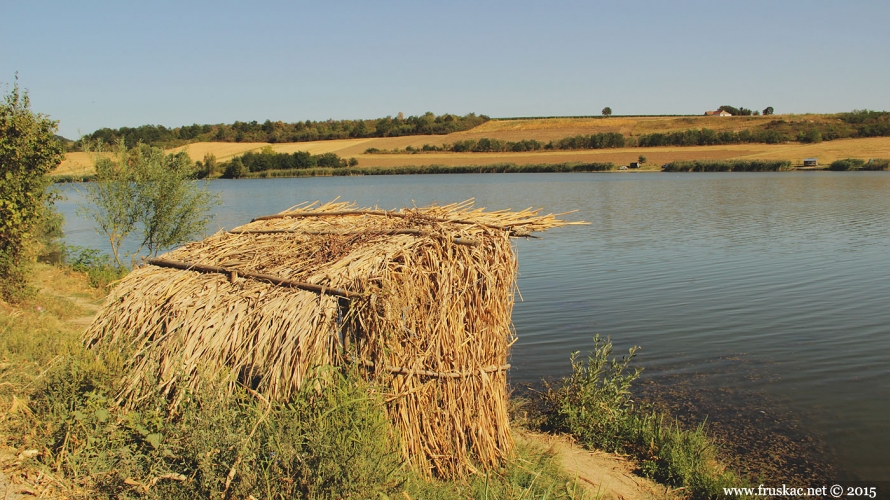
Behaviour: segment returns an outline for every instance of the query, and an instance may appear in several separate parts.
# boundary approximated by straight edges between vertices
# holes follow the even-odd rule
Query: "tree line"
[[[419,148],[409,146],[403,150],[386,150],[371,148],[364,150],[366,154],[443,152],[517,152],[547,150],[568,150],[634,147],[685,146],[700,146],[754,143],[776,144],[788,142],[815,143],[846,138],[890,136],[890,112],[882,111],[859,110],[835,115],[837,120],[819,122],[800,120],[774,120],[758,127],[739,131],[718,131],[706,128],[671,132],[643,134],[638,136],[625,136],[619,133],[601,133],[567,137],[545,143],[538,140],[506,141],[490,138],[471,139],[438,145],[425,144]]]
[[[204,162],[198,162],[199,176],[214,176],[217,169],[222,169],[222,178],[239,178],[246,177],[250,174],[278,170],[288,171],[293,170],[303,170],[315,168],[339,168],[357,166],[358,162],[355,158],[345,159],[334,153],[325,153],[314,155],[304,151],[299,151],[292,153],[277,153],[269,146],[258,152],[248,152],[218,166],[215,159],[212,155],[205,156]]]
[[[116,144],[121,141],[128,147],[135,147],[138,143],[167,148],[179,146],[192,142],[214,141],[219,142],[266,142],[270,143],[299,142],[354,138],[391,137],[411,135],[442,135],[470,129],[490,120],[489,116],[472,113],[462,116],[450,114],[436,115],[428,111],[424,115],[404,117],[401,112],[396,116],[365,120],[353,120],[301,121],[290,123],[267,120],[261,124],[256,121],[245,122],[237,121],[232,124],[196,124],[172,128],[161,125],[143,125],[139,127],[103,128],[88,134],[71,144],[70,149],[80,151],[84,144],[100,141],[109,144]]]

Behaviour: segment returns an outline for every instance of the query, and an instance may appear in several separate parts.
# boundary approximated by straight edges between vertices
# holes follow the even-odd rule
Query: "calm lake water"
[[[645,368],[642,382],[665,388],[686,387],[688,397],[702,400],[705,415],[714,426],[731,429],[734,421],[750,421],[756,426],[785,421],[790,441],[811,441],[839,470],[835,479],[890,480],[890,258],[890,174],[799,172],[793,173],[679,173],[442,175],[212,181],[211,188],[223,196],[212,227],[232,228],[257,216],[278,212],[303,201],[354,200],[360,205],[389,208],[476,199],[476,205],[492,209],[542,207],[545,212],[578,211],[565,217],[592,223],[547,231],[540,240],[518,240],[522,301],[515,304],[514,320],[519,339],[513,351],[511,377],[518,384],[567,374],[570,351],[590,349],[594,333],[613,338],[617,352],[639,345],[638,365]],[[73,213],[78,194],[65,186],[70,198],[63,204],[68,244],[105,248],[103,239]],[[753,432],[753,440],[773,439]]]

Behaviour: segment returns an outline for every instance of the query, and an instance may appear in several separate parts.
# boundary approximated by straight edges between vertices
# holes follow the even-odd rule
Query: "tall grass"
[[[593,349],[585,359],[580,359],[577,352],[571,356],[572,374],[556,382],[546,384],[538,408],[540,412],[529,421],[545,431],[571,434],[587,447],[628,454],[638,459],[642,474],[667,485],[684,488],[691,498],[710,498],[721,495],[724,487],[738,486],[742,481],[722,465],[719,459],[719,452],[704,423],[692,430],[682,428],[678,422],[667,415],[634,405],[630,387],[640,374],[640,370],[629,368],[637,348],[632,348],[627,355],[621,358],[612,357],[612,345],[610,340],[595,336]]]
[[[237,374],[222,376],[200,393],[190,394],[176,410],[171,412],[168,399],[154,394],[133,410],[125,410],[114,401],[127,352],[106,352],[100,357],[80,344],[80,328],[65,321],[85,312],[63,297],[40,295],[16,308],[0,304],[0,444],[37,453],[13,469],[4,469],[8,476],[44,478],[59,495],[76,498],[148,498],[171,499],[214,498],[470,498],[515,499],[527,498],[582,499],[580,487],[561,472],[555,456],[533,446],[523,445],[501,466],[462,481],[430,480],[403,465],[395,433],[384,410],[381,390],[359,377],[356,371],[319,367],[311,384],[286,403],[271,403],[243,385],[233,392],[221,390],[223,385],[237,384]],[[79,280],[79,290],[72,286],[68,293],[93,293],[84,275],[43,265],[46,283]]]
[[[786,160],[685,160],[683,161],[674,161],[663,166],[662,170],[666,172],[755,172],[778,171],[789,171],[794,169],[790,161]]]

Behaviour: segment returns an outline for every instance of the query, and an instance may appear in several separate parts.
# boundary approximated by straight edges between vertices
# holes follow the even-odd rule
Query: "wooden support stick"
[[[285,279],[270,275],[246,272],[241,272],[216,266],[197,264],[192,264],[185,262],[155,258],[148,260],[148,264],[157,266],[206,273],[211,273],[226,274],[230,276],[230,281],[233,281],[233,276],[237,278],[239,276],[256,280],[270,283],[281,286],[290,287],[325,295],[333,295],[352,299],[365,297],[361,294],[345,290]]]

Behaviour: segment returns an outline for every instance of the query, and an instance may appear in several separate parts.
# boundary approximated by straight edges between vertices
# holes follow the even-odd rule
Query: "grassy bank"
[[[561,471],[553,455],[534,445],[521,445],[516,455],[499,469],[463,480],[445,482],[427,478],[404,467],[381,402],[381,392],[351,372],[341,373],[322,367],[316,375],[317,384],[307,384],[307,390],[287,403],[271,403],[244,386],[231,397],[222,397],[223,390],[191,394],[176,413],[167,412],[169,401],[160,396],[141,403],[138,410],[126,410],[114,403],[124,353],[97,355],[82,346],[79,337],[83,324],[70,321],[91,313],[105,293],[89,286],[89,276],[67,269],[39,265],[35,277],[41,293],[17,307],[0,304],[0,430],[7,474],[43,490],[45,495],[84,498],[277,498],[533,498],[582,499],[582,489]],[[220,379],[217,384],[233,383],[232,379]]]
[[[867,161],[863,159],[855,158],[848,158],[846,159],[836,160],[829,165],[828,170],[835,171],[853,171],[857,170],[862,171],[883,171],[890,170],[890,159],[871,159]]]
[[[686,429],[668,415],[651,409],[635,406],[630,388],[641,371],[630,367],[637,348],[633,348],[622,358],[613,357],[611,341],[595,336],[593,350],[584,358],[579,358],[579,353],[573,353],[571,358],[572,374],[556,382],[545,383],[544,391],[530,399],[524,417],[528,425],[543,431],[570,434],[588,448],[630,455],[636,459],[641,474],[667,485],[683,489],[690,498],[714,498],[721,495],[724,487],[732,487],[744,484],[743,480],[727,469],[721,462],[719,450],[704,423],[693,429]]]
[[[228,398],[212,388],[187,396],[177,411],[170,413],[168,400],[158,395],[140,403],[137,410],[125,410],[115,402],[125,353],[95,354],[80,343],[80,332],[104,297],[108,281],[116,276],[88,251],[81,250],[73,256],[82,273],[68,267],[38,266],[33,277],[39,294],[18,306],[0,305],[0,450],[5,472],[53,497],[98,498],[272,498],[544,498],[567,499],[594,498],[562,470],[557,457],[532,443],[521,443],[516,454],[499,468],[461,480],[447,481],[433,480],[404,466],[383,406],[381,390],[365,381],[354,371],[320,367],[307,389],[287,403],[271,403],[245,386]],[[628,454],[636,458],[640,473],[683,491],[690,498],[710,498],[722,484],[737,486],[740,482],[720,466],[717,451],[703,426],[688,432],[666,416],[634,408],[627,389],[639,373],[627,367],[633,354],[620,361],[611,356],[611,344],[598,340],[586,363],[572,357],[573,375],[550,385],[534,411],[512,423],[534,429],[569,434],[588,447]],[[235,383],[236,375],[217,380],[219,385]]]
[[[248,174],[249,178],[307,177],[326,176],[385,175],[444,174],[487,173],[544,173],[567,172],[598,172],[616,170],[616,166],[611,163],[567,163],[545,164],[527,164],[499,163],[501,164],[448,166],[444,165],[416,165],[393,167],[335,168],[319,168],[296,170],[271,170]]]
[[[726,160],[722,161],[716,160],[693,160],[689,161],[677,161],[669,163],[663,166],[662,170],[666,172],[765,172],[786,171],[795,170],[791,162],[786,160]]]

